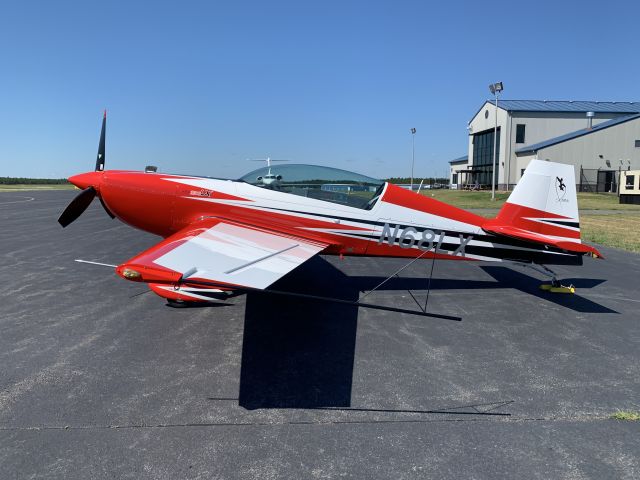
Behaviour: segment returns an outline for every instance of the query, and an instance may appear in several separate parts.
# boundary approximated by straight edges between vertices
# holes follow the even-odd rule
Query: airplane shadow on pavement
[[[350,407],[358,310],[357,306],[254,292],[247,295],[246,303],[239,397],[239,405],[247,409],[274,408]],[[357,302],[359,290],[346,275],[321,258],[317,257],[307,262],[303,268],[277,282],[273,287],[278,290],[312,294]]]
[[[341,408],[350,407],[358,311],[358,306],[311,299],[291,297],[258,292],[248,292],[246,299],[245,319],[239,394],[239,405],[247,409],[270,408]],[[272,285],[271,289],[357,302],[362,291],[370,290],[385,279],[379,276],[348,276],[321,257],[314,257],[298,269]],[[425,290],[426,278],[394,278],[384,285],[384,290]]]
[[[358,313],[358,306],[257,292],[248,292],[246,304],[239,395],[239,405],[247,409],[273,408],[350,408]],[[385,279],[379,276],[348,276],[320,257],[315,257],[300,268],[275,283],[272,289],[358,302],[362,291],[370,290]],[[551,294],[538,289],[539,280],[506,267],[494,266],[482,266],[483,270],[496,280],[432,279],[431,286],[432,290],[453,289],[474,289],[513,288],[579,312],[618,313],[578,295]],[[385,284],[383,290],[425,290],[427,279],[418,277],[402,278],[395,277]],[[604,281],[596,279],[566,279],[578,288],[591,288]]]
[[[530,276],[508,267],[494,266],[481,266],[480,268],[496,280],[498,285],[507,286],[509,287],[581,313],[620,313],[616,311],[592,301],[578,294],[562,294],[552,293],[540,290],[539,286],[541,282]],[[596,279],[562,278],[561,281],[562,284],[575,286],[577,290],[593,288],[606,280]]]

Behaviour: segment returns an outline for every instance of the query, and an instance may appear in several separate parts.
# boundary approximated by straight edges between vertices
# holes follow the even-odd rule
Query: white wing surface
[[[141,273],[141,281],[173,283],[179,279],[186,282],[190,280],[208,281],[233,286],[264,289],[327,247],[329,245],[307,239],[218,219],[207,219],[190,226],[169,237],[157,245],[131,259],[118,267],[117,272],[129,279],[123,272],[127,269]]]

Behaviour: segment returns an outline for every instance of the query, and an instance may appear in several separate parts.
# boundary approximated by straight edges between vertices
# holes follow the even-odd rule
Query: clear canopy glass
[[[316,199],[363,209],[371,208],[375,203],[384,183],[383,181],[355,173],[336,168],[313,165],[295,164],[277,164],[255,170],[243,176],[240,180],[256,186]]]

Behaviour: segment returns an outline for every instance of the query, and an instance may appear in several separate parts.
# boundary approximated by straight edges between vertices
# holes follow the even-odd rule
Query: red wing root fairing
[[[255,171],[238,180],[231,180],[147,172],[105,170],[105,114],[95,171],[70,177],[70,182],[83,189],[60,216],[59,221],[64,228],[79,217],[96,196],[108,214],[130,225],[163,237],[161,242],[118,266],[115,271],[125,279],[147,283],[154,292],[170,301],[197,302],[228,298],[237,291],[264,289],[318,253],[337,255],[424,258],[463,261],[512,261],[543,265],[564,264],[581,264],[583,255],[601,257],[596,249],[581,242],[573,166],[532,159],[520,181],[496,217],[488,219],[382,181],[334,168],[305,165],[270,166]],[[559,287],[554,278],[553,288]]]

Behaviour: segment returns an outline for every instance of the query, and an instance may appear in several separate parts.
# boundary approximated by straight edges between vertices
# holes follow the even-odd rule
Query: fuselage
[[[435,258],[451,260],[499,261],[503,260],[528,261],[550,264],[581,264],[581,256],[545,246],[489,234],[481,228],[488,219],[385,182],[377,196],[367,208],[357,208],[252,185],[243,181],[144,172],[111,170],[77,175],[69,180],[82,189],[92,184],[107,208],[122,221],[132,226],[165,238],[203,218],[217,217],[265,229],[272,228],[283,234],[300,235],[330,244],[323,254]]]

